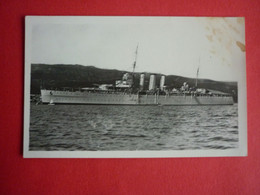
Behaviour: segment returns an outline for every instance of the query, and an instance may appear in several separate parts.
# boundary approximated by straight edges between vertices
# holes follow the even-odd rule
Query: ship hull
[[[156,95],[158,94],[150,95],[128,94],[111,92],[113,93],[105,93],[87,92],[89,91],[82,92],[78,91],[74,92],[69,91],[47,90],[43,89],[41,92],[41,97],[42,103],[47,104],[51,102],[55,104],[78,104],[111,105],[230,105],[234,104],[232,96],[228,96],[214,95],[211,96],[207,95],[190,95],[192,94],[186,95],[182,94],[168,95]]]

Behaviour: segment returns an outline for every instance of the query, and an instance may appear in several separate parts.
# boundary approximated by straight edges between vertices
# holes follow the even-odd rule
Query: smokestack
[[[155,77],[155,75],[150,75],[149,88],[149,90],[151,90],[155,89],[156,82]]]
[[[140,90],[143,90],[144,86],[144,76],[143,72],[140,76]]]
[[[162,75],[160,81],[160,89],[163,90],[165,82],[165,77],[166,76]]]

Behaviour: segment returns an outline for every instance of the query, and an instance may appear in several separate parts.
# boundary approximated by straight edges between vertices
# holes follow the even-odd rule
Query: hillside
[[[40,94],[40,86],[47,88],[60,88],[69,87],[74,88],[91,87],[95,84],[114,84],[116,80],[120,80],[123,74],[128,71],[124,71],[112,69],[100,69],[93,66],[71,65],[66,65],[58,64],[54,65],[40,64],[31,64],[31,94]],[[198,79],[198,87],[221,91],[227,93],[234,94],[234,99],[237,100],[237,82],[225,82],[215,81],[207,79]],[[195,80],[194,78],[190,78],[173,75],[166,75],[165,85],[170,88],[180,88],[184,82],[188,82],[189,86],[194,86]],[[147,89],[149,82],[149,77],[151,73],[145,73],[145,86]],[[139,83],[140,73],[135,73],[135,83]],[[156,83],[158,84],[160,80],[160,74],[156,74]]]

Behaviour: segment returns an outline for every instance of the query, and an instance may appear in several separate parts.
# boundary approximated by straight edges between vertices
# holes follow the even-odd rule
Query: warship
[[[145,89],[144,85],[145,79],[145,73],[141,73],[138,87],[134,82],[134,76],[137,59],[138,45],[135,54],[135,59],[133,65],[133,69],[131,73],[125,73],[121,80],[116,80],[114,84],[103,84],[92,87],[81,88],[78,90],[61,90],[41,89],[41,103],[51,105],[60,104],[82,104],[105,105],[230,105],[234,104],[232,94],[225,93],[197,87],[197,83],[199,68],[197,70],[196,82],[194,87],[189,87],[188,83],[184,82],[181,88],[168,89],[165,85],[166,76],[161,74],[159,85],[156,84],[156,74],[151,74],[150,76],[148,89]]]

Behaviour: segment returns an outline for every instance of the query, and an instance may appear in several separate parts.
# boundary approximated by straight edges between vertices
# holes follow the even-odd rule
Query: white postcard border
[[[30,108],[30,88],[31,66],[31,49],[32,25],[38,23],[83,23],[87,20],[93,22],[105,19],[112,18],[116,20],[129,19],[133,18],[138,19],[138,17],[120,17],[82,16],[26,16],[25,23],[25,53],[24,86],[24,133],[23,154],[24,158],[157,158],[180,157],[222,157],[243,156],[247,156],[247,110],[246,75],[246,65],[243,69],[243,74],[238,82],[238,116],[239,146],[237,149],[215,150],[200,150],[156,151],[29,151],[29,142]],[[152,21],[153,17],[146,17]],[[163,19],[167,17],[159,17]]]

